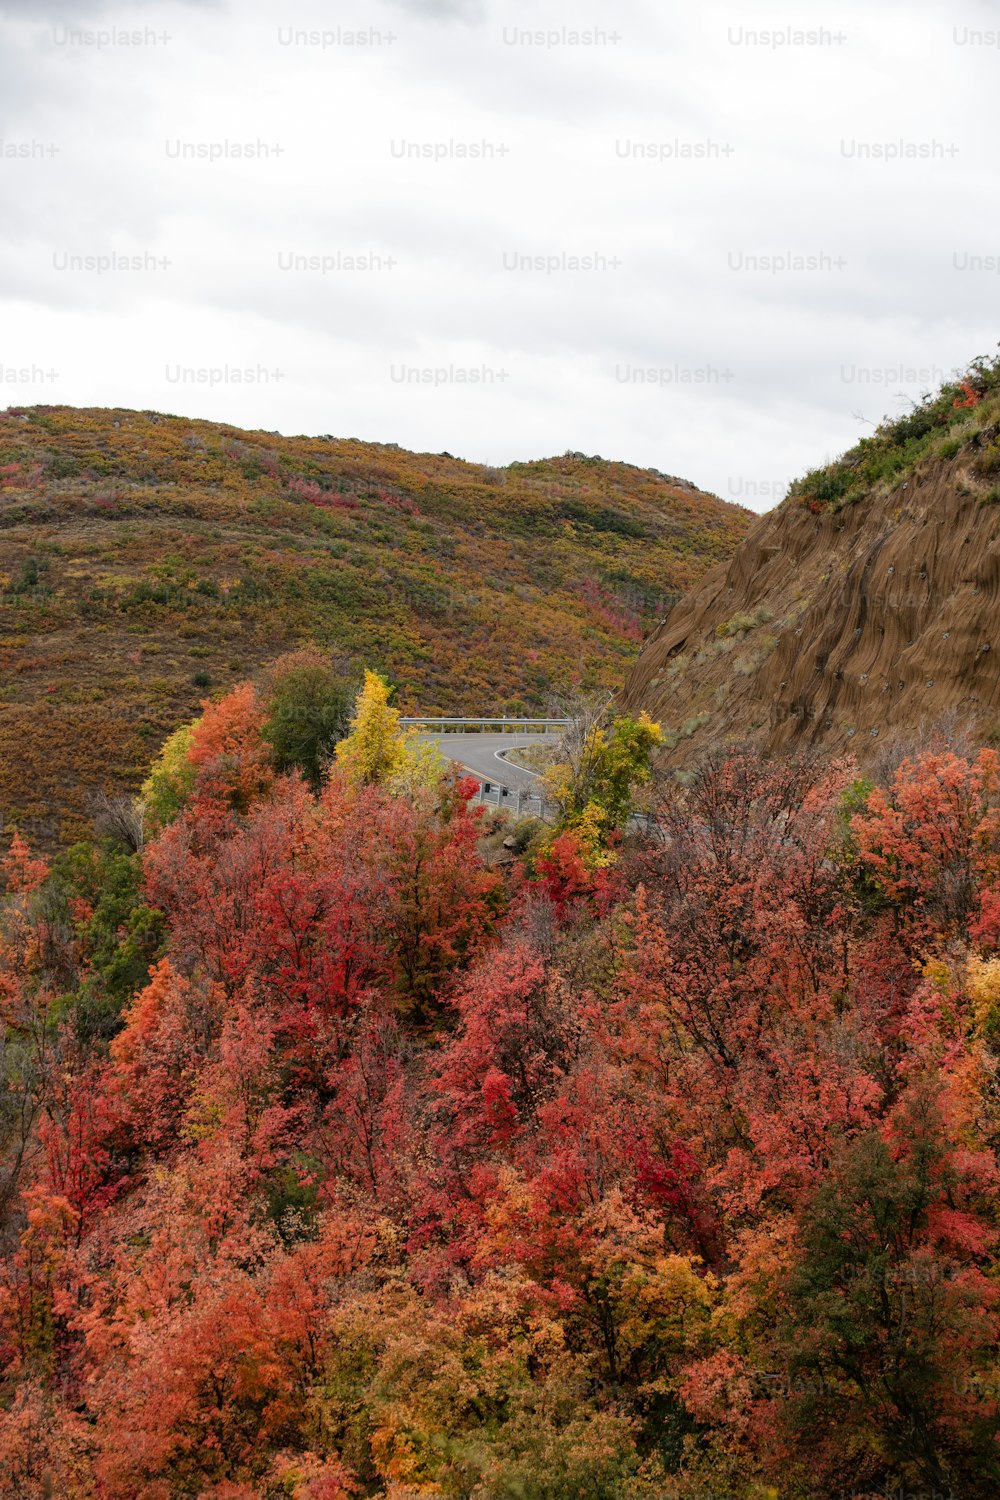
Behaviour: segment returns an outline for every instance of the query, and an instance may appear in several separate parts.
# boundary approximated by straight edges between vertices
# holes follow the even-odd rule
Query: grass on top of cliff
[[[871,436],[865,437],[834,462],[810,472],[790,486],[787,502],[803,504],[812,511],[838,510],[880,486],[892,488],[928,456],[952,459],[966,446],[970,451],[972,476],[983,485],[979,498],[985,502],[1000,500],[1000,356],[992,358],[980,357],[973,361],[964,376],[943,385],[938,392],[925,394],[906,414],[882,422]]]

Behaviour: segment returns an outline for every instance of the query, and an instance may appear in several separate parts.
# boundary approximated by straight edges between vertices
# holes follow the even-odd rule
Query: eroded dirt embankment
[[[997,637],[1000,585],[1000,505],[979,503],[980,486],[969,482],[960,457],[914,473],[886,499],[869,498],[835,512],[814,513],[792,500],[759,520],[728,563],[717,566],[677,604],[648,643],[627,679],[622,701],[628,709],[646,708],[676,742],[664,757],[668,765],[689,764],[711,746],[735,738],[757,738],[768,753],[816,745],[833,753],[849,749],[864,763],[892,731],[918,733],[947,716],[956,716],[986,737],[1000,728],[1000,648]]]

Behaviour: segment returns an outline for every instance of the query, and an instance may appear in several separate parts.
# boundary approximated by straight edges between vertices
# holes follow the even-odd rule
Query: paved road
[[[524,735],[468,733],[422,733],[421,737],[430,740],[438,746],[445,757],[456,760],[479,777],[492,783],[493,797],[498,806],[513,807],[513,801],[497,796],[497,787],[508,787],[514,800],[519,790],[529,797],[538,797],[540,790],[538,776],[525,768],[515,766],[499,757],[497,752],[517,746],[550,742],[558,737],[554,734],[546,735],[538,733]],[[634,814],[630,822],[630,828],[649,832],[650,814]],[[528,814],[538,813],[537,804],[525,804],[523,810]]]
[[[511,790],[538,793],[537,778],[534,773],[498,758],[497,752],[526,744],[536,745],[550,742],[557,737],[538,733],[524,735],[467,733],[425,734],[421,736],[436,744],[444,756],[457,761],[482,779],[511,788]]]

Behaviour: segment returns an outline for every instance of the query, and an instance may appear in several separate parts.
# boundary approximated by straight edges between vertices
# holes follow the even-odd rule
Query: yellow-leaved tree
[[[444,762],[435,748],[401,725],[399,712],[389,702],[389,686],[379,674],[366,669],[363,686],[357,698],[350,731],[335,747],[337,766],[351,785],[381,785],[400,793],[411,793],[419,787],[434,786],[444,771]]]
[[[140,790],[139,799],[145,814],[155,832],[170,822],[180,813],[193,789],[197,775],[195,767],[189,758],[195,724],[191,723],[179,727],[168,737],[153,763],[149,774]]]
[[[543,776],[548,794],[559,810],[558,829],[575,832],[585,847],[590,849],[595,863],[607,863],[603,851],[611,834],[627,825],[632,810],[634,790],[650,781],[652,752],[662,741],[661,728],[643,711],[636,717],[615,717],[608,723],[602,709],[592,706],[575,717],[561,744],[556,761]]]

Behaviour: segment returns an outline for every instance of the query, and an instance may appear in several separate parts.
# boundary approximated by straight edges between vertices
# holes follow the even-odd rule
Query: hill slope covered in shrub
[[[401,708],[429,712],[544,711],[559,690],[617,686],[644,635],[680,593],[734,548],[750,521],[745,511],[659,473],[579,455],[494,468],[352,440],[284,436],[146,412],[43,407],[0,414],[0,813],[49,846],[84,832],[92,791],[132,788],[163,738],[210,696],[299,644],[316,643],[351,670],[365,664],[392,670]]]

